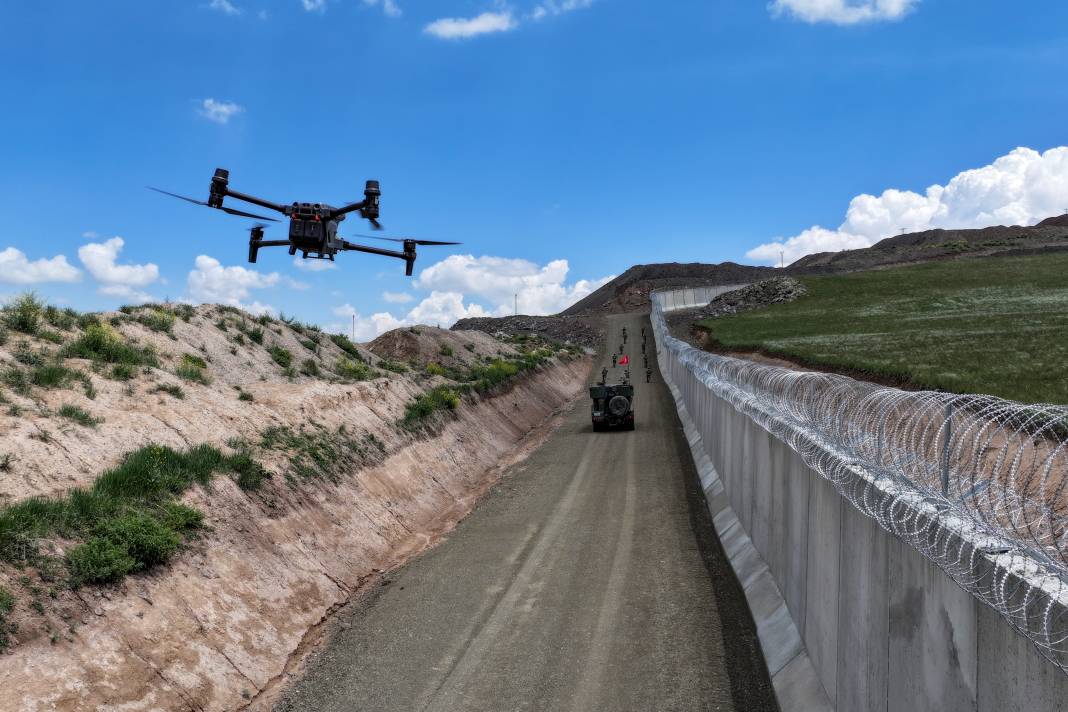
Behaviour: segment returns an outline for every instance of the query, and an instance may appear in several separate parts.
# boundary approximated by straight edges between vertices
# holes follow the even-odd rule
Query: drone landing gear
[[[295,250],[291,245],[290,241],[284,240],[265,241],[262,239],[263,235],[263,226],[257,226],[250,229],[249,254],[249,263],[256,263],[259,249],[263,247],[281,246],[290,245],[290,254],[293,254]]]

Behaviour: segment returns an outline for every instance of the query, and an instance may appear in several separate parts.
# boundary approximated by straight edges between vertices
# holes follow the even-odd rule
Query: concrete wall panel
[[[890,576],[888,674],[888,712],[912,712],[929,709],[963,711],[976,709],[978,624],[977,611],[978,602],[914,549],[897,540],[892,540],[889,546]]]
[[[843,501],[829,481],[817,478],[810,487],[809,505],[810,509],[807,563],[806,610],[803,636],[810,656],[830,701],[835,704],[836,694],[839,588],[839,552],[842,544],[841,525]]]
[[[839,576],[840,586],[838,633],[837,707],[841,711],[885,709],[887,697],[889,602],[889,549],[891,538],[878,524],[850,506],[843,506]]]

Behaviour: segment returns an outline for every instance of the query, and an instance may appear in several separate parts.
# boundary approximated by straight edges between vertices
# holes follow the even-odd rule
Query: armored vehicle
[[[625,384],[605,385],[599,384],[590,387],[592,423],[594,431],[601,431],[609,429],[617,429],[634,430],[633,400],[634,396],[634,385]]]

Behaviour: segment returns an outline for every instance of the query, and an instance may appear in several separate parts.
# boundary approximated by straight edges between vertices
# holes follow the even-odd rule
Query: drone
[[[195,204],[215,208],[232,215],[279,223],[280,220],[224,206],[224,199],[228,197],[279,212],[289,218],[289,238],[285,240],[264,240],[264,230],[269,226],[259,222],[250,229],[248,262],[256,263],[259,250],[265,247],[288,246],[290,256],[300,252],[303,259],[327,259],[333,262],[337,252],[355,251],[405,260],[405,275],[411,277],[417,255],[416,246],[458,245],[463,243],[360,235],[364,238],[402,243],[403,251],[386,249],[352,243],[337,235],[338,224],[350,213],[358,212],[361,218],[368,220],[375,230],[381,230],[382,226],[378,221],[381,190],[378,180],[366,180],[363,200],[338,207],[320,203],[297,203],[283,205],[233,190],[229,186],[229,170],[217,167],[211,180],[209,198],[205,202],[149,186],[149,189]]]

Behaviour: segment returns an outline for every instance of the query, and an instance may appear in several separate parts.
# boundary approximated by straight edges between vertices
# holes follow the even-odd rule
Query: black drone
[[[288,246],[290,256],[300,252],[303,258],[334,260],[334,256],[340,251],[356,251],[403,259],[406,265],[405,275],[411,276],[416,258],[416,247],[420,245],[456,245],[461,243],[411,239],[364,236],[368,238],[403,243],[403,252],[350,243],[336,234],[338,225],[348,213],[357,212],[377,230],[383,229],[378,221],[380,192],[379,181],[367,180],[363,200],[337,208],[323,203],[293,203],[289,205],[278,204],[230,189],[228,170],[217,168],[211,181],[208,201],[204,202],[156,188],[152,190],[196,204],[219,209],[229,214],[275,222],[280,220],[223,206],[224,198],[229,197],[276,211],[290,218],[289,240],[263,240],[265,224],[257,224],[250,228],[249,263],[256,263],[259,249],[265,247]]]

